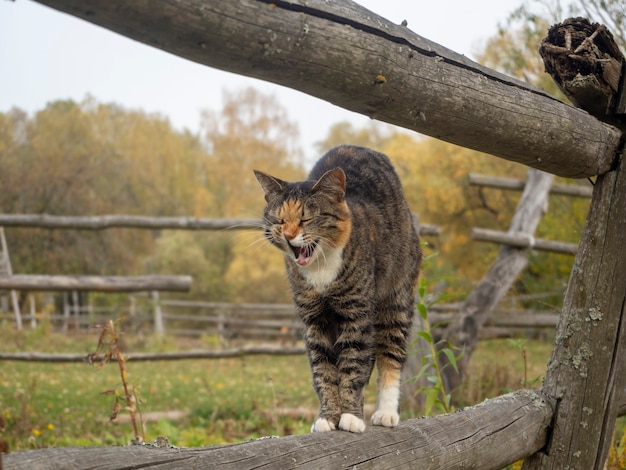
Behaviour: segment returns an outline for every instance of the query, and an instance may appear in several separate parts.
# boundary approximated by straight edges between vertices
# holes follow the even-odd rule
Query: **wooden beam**
[[[157,230],[162,229],[207,230],[225,230],[260,229],[262,221],[258,219],[223,219],[180,217],[160,217],[118,214],[114,215],[86,216],[69,216],[42,214],[0,214],[0,226],[25,227],[34,227],[56,229],[99,230],[114,228],[129,228]]]
[[[204,359],[219,359],[239,357],[247,355],[301,355],[305,353],[304,347],[288,347],[268,345],[253,345],[234,348],[216,350],[200,350],[169,352],[148,353],[134,352],[124,353],[125,360],[136,362],[140,362],[160,360],[181,360]],[[16,352],[12,353],[0,352],[0,360],[6,360],[22,362],[61,363],[74,363],[86,361],[86,354],[78,353],[52,353],[30,352]]]
[[[132,462],[133,468],[149,468],[163,466],[174,469],[199,468],[219,468],[225,470],[241,470],[257,468],[275,468],[307,470],[325,468],[415,468],[424,469],[465,467],[486,470],[498,470],[544,447],[553,412],[553,402],[533,391],[523,390],[486,401],[479,405],[461,410],[453,414],[425,419],[414,419],[401,422],[396,428],[368,427],[363,434],[335,431],[277,438],[267,438],[234,445],[197,448],[156,448],[152,446],[50,448],[11,453],[4,456],[5,470],[28,468],[34,470],[87,469],[96,466],[104,470],[121,468]]]
[[[523,180],[512,178],[500,177],[479,175],[474,173],[469,173],[469,184],[476,186],[487,187],[510,190],[522,191],[527,183]],[[591,186],[571,185],[554,183],[549,190],[549,194],[561,195],[585,198],[591,198],[593,189]]]
[[[530,235],[522,233],[510,233],[480,228],[472,228],[470,235],[472,240],[491,242],[518,248],[530,248],[534,250],[554,252],[564,254],[575,255],[578,250],[578,244],[553,241],[537,238],[537,239]]]
[[[253,218],[241,219],[228,219],[177,217],[167,217],[124,215],[78,216],[63,216],[44,214],[0,214],[0,227],[30,227],[55,229],[100,230],[115,228],[129,228],[159,230],[163,229],[186,230],[199,230],[216,231],[262,229],[262,220]],[[441,230],[439,226],[431,224],[419,224],[419,235],[439,236]]]
[[[117,0],[37,0],[44,4],[184,58],[209,66],[287,86],[356,112],[459,145],[488,153],[566,177],[583,178],[603,173],[613,168],[623,144],[621,131],[527,84],[489,69],[419,36],[406,27],[394,24],[351,1],[298,0],[163,0],[156,2]]]
[[[189,291],[192,281],[192,276],[172,276],[158,275],[129,277],[113,276],[76,276],[54,275],[14,275],[0,277],[0,290],[6,290],[10,289],[21,290],[48,291],[90,291],[115,292],[152,291]]]
[[[559,401],[549,448],[546,453],[540,453],[525,461],[524,469],[540,470],[574,468],[603,470],[613,437],[615,421],[626,384],[624,365],[626,358],[626,264],[624,256],[626,252],[626,172],[623,160],[618,169],[600,177],[596,182],[589,212],[569,281],[555,338],[554,347],[543,383],[543,391]]]

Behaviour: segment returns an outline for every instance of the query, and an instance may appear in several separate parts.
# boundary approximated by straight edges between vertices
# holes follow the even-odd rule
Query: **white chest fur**
[[[301,268],[301,271],[305,278],[316,290],[320,292],[324,291],[329,284],[335,280],[341,268],[343,261],[342,257],[343,249],[323,247],[320,246],[315,260],[309,265]]]

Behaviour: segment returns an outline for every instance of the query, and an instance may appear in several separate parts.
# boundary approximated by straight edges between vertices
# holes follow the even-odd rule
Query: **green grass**
[[[285,435],[309,431],[310,423],[277,416],[277,407],[316,407],[315,398],[310,387],[306,357],[293,357],[257,357],[236,359],[167,361],[127,363],[128,382],[134,386],[143,414],[172,410],[189,413],[188,417],[174,423],[164,420],[146,424],[146,440],[151,441],[159,435],[167,435],[171,443],[182,446],[196,446],[241,441],[271,434]],[[112,363],[98,370],[83,364],[53,364],[5,362],[0,373],[0,403],[8,428],[5,437],[13,450],[47,446],[126,444],[132,436],[131,423],[115,424],[108,421],[114,399],[111,395],[100,395],[102,391],[120,388],[119,370]]]
[[[164,434],[172,444],[187,447],[239,442],[264,436],[309,433],[312,416],[297,412],[283,413],[284,409],[302,409],[316,411],[317,399],[312,389],[307,358],[303,356],[252,356],[233,359],[142,362],[127,361],[127,382],[135,387],[143,415],[174,410],[185,412],[187,416],[178,420],[162,419],[145,423],[145,440],[150,441]],[[115,364],[108,364],[99,370],[82,363],[52,364],[5,361],[0,365],[0,412],[6,424],[4,432],[0,431],[0,440],[6,441],[12,451],[51,446],[124,445],[134,436],[126,413],[122,412],[123,422],[113,423],[108,420],[115,397],[100,392],[121,389],[119,371]],[[480,342],[471,362],[470,379],[464,392],[472,403],[522,387],[524,364],[519,348],[507,340]],[[98,333],[66,335],[55,334],[43,328],[18,334],[4,326],[0,331],[0,343],[4,351],[35,351],[89,353],[96,349]],[[125,337],[124,351],[158,351],[201,347],[203,342],[158,341],[152,338]],[[528,341],[526,345],[530,379],[542,375],[551,348],[551,344]],[[376,403],[375,377],[366,391],[366,403]],[[212,343],[210,338],[204,340],[205,345]],[[411,417],[405,410],[403,419]]]

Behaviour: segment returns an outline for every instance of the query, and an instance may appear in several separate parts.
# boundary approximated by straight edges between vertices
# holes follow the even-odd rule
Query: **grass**
[[[253,356],[234,359],[133,362],[131,356],[126,364],[128,381],[139,398],[139,408],[144,419],[160,412],[177,411],[183,416],[173,421],[165,415],[145,423],[145,439],[149,442],[164,434],[173,445],[190,447],[238,442],[269,435],[284,435],[308,433],[318,401],[312,389],[306,356]],[[5,361],[0,369],[0,411],[6,423],[6,430],[0,434],[0,440],[7,441],[12,451],[51,446],[126,445],[133,437],[133,428],[123,411],[115,424],[109,421],[115,401],[113,396],[101,392],[121,389],[120,373],[115,364],[108,364],[99,370],[82,363],[52,364]],[[471,404],[522,387],[524,383],[524,361],[518,348],[508,340],[482,341],[472,357],[470,375],[464,394]],[[4,351],[93,352],[98,342],[98,333],[61,335],[51,332],[44,326],[36,330],[27,330],[18,334],[6,327],[0,328],[0,342]],[[199,341],[156,340],[150,337],[122,336],[122,349],[126,351],[159,351],[205,347],[215,342],[209,338]],[[541,377],[551,349],[551,344],[529,340],[525,344],[530,378]],[[366,402],[375,403],[375,381],[373,377],[366,392]],[[403,419],[415,417],[404,411]]]
[[[236,442],[273,434],[281,435],[308,432],[310,421],[278,417],[276,413],[277,405],[282,407],[315,406],[315,399],[310,388],[306,357],[253,357],[242,359],[170,361],[127,363],[128,382],[132,384],[140,401],[141,414],[147,417],[150,413],[174,410],[189,414],[177,423],[162,419],[145,425],[146,441],[151,441],[160,435],[166,435],[173,445],[194,446]],[[134,436],[130,422],[118,424],[108,421],[115,400],[110,395],[100,395],[102,391],[119,388],[119,370],[111,363],[98,371],[84,364],[51,364],[6,362],[0,372],[0,407],[8,424],[6,438],[12,450],[49,446],[66,446],[126,444]]]
[[[304,356],[253,356],[234,359],[133,362],[131,356],[126,364],[128,381],[140,399],[141,418],[158,416],[145,422],[145,441],[150,442],[165,435],[171,444],[185,448],[239,442],[266,436],[308,433],[318,401],[312,389],[307,360]],[[124,411],[116,423],[109,421],[115,398],[100,392],[121,389],[120,372],[115,364],[108,364],[99,370],[82,363],[52,364],[5,361],[0,368],[0,443],[5,442],[11,451],[45,447],[127,445],[134,435],[131,423]],[[549,341],[490,340],[480,342],[472,357],[469,374],[462,395],[470,405],[520,388],[538,388],[552,347]],[[0,343],[3,351],[92,352],[98,341],[98,333],[61,335],[49,332],[45,327],[27,331],[18,334],[6,327],[0,327]],[[215,345],[214,339],[176,341],[134,336],[121,338],[125,351],[160,351],[188,349]],[[626,457],[625,419],[621,417],[616,428],[616,445],[611,448],[608,469],[624,468]],[[366,403],[375,403],[375,376],[366,390]],[[179,411],[179,419],[170,419],[163,413],[159,419],[158,412]],[[404,407],[402,419],[421,416],[417,410],[414,416]]]
[[[311,417],[281,415],[279,408],[316,408],[317,402],[311,387],[306,356],[284,357],[243,357],[235,359],[132,362],[132,355],[127,355],[126,378],[138,398],[141,419],[176,410],[182,418],[169,421],[166,416],[145,423],[145,440],[149,442],[161,435],[166,435],[172,445],[195,446],[239,442],[267,435],[285,435],[309,432]],[[5,430],[0,425],[0,441],[7,442],[11,451],[53,446],[126,445],[133,437],[133,428],[124,411],[120,412],[119,422],[110,422],[116,399],[109,391],[115,390],[123,394],[117,363],[107,364],[99,370],[84,363],[70,363],[64,364],[5,361],[0,368],[0,417],[5,421]],[[98,343],[99,331],[95,329],[89,334],[60,334],[51,332],[44,324],[41,328],[18,333],[6,326],[0,327],[0,344],[4,352],[25,351],[89,353],[94,351]],[[215,347],[214,337],[195,340],[161,340],[151,337],[121,336],[122,351],[151,351],[156,352]]]

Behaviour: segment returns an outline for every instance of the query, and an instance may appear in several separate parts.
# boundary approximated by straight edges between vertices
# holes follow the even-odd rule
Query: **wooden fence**
[[[293,304],[262,304],[254,303],[236,304],[232,303],[157,299],[155,292],[147,296],[139,294],[129,296],[128,303],[114,307],[82,306],[65,302],[62,313],[48,310],[45,314],[30,313],[21,315],[33,328],[43,319],[58,331],[91,331],[99,325],[104,325],[110,320],[120,319],[121,330],[131,332],[151,332],[158,335],[201,337],[215,337],[215,343],[223,346],[233,344],[245,344],[251,341],[266,343],[297,344],[303,336],[303,324],[297,316]],[[521,331],[527,334],[542,329],[554,330],[558,320],[559,311],[536,311],[507,309],[503,305],[517,302],[515,298],[510,298],[487,320],[481,338],[510,337]],[[457,313],[461,304],[436,304],[431,307],[428,318],[431,324],[449,324],[458,320]],[[0,320],[11,322],[12,316],[0,313]]]
[[[40,2],[193,61],[292,87],[362,114],[566,177],[597,177],[591,206],[566,293],[548,371],[541,392],[521,391],[448,416],[407,422],[393,430],[374,428],[359,436],[337,432],[258,441],[241,445],[188,450],[108,448],[45,449],[7,455],[6,468],[77,468],[135,466],[258,468],[262,466],[288,468],[468,468],[497,469],[525,457],[524,469],[603,468],[626,381],[624,366],[626,359],[626,238],[626,175],[621,158],[625,140],[626,90],[623,79],[624,59],[600,28],[575,27],[565,31],[565,40],[552,28],[548,38],[556,42],[550,50],[562,53],[561,60],[550,62],[551,70],[562,69],[557,81],[567,93],[588,92],[588,86],[613,78],[607,89],[611,94],[597,119],[584,111],[565,104],[528,85],[488,69],[423,38],[349,1],[197,0],[149,2],[128,2],[124,0],[40,0]],[[591,80],[581,80],[580,62],[590,60]],[[574,103],[586,103],[585,96],[571,96]],[[618,73],[592,75],[597,71],[612,70]],[[575,73],[568,77],[568,64]]]

